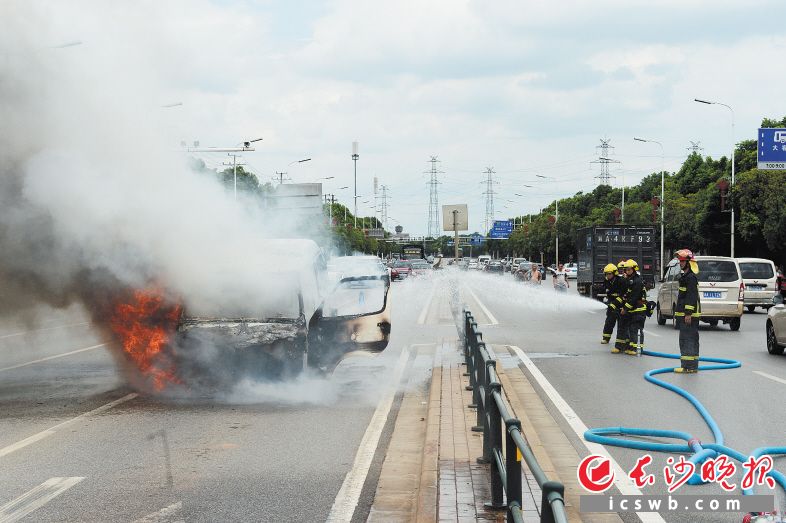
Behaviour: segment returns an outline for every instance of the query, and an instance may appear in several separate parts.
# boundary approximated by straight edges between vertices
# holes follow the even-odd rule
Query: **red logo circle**
[[[614,481],[614,473],[611,469],[610,459],[600,455],[590,455],[583,459],[579,465],[577,472],[578,481],[587,491],[595,493],[600,493],[609,489],[612,485]]]

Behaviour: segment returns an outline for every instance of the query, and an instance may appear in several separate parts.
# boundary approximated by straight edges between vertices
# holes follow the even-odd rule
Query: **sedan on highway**
[[[772,301],[773,305],[769,310],[766,325],[767,349],[770,354],[779,355],[783,354],[786,347],[786,305],[784,305],[784,297],[780,294],[776,294]]]
[[[409,276],[412,269],[412,265],[411,262],[403,260],[395,260],[391,266],[391,279],[395,281],[398,280],[402,280]]]
[[[485,265],[484,270],[489,273],[493,273],[502,275],[504,272],[504,266],[500,261],[492,260]]]
[[[566,277],[570,279],[576,279],[577,277],[577,264],[575,263],[569,263],[564,266],[565,274],[566,272]]]
[[[432,265],[425,260],[415,260],[411,262],[411,266],[410,277],[420,277],[427,276],[432,274],[433,269]]]

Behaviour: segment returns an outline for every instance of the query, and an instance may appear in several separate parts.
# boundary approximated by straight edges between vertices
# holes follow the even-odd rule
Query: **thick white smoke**
[[[100,280],[136,288],[152,282],[160,283],[188,308],[205,308],[220,302],[222,309],[243,308],[256,315],[281,299],[282,289],[270,284],[281,280],[270,275],[293,265],[292,253],[271,251],[264,238],[294,234],[295,221],[278,213],[264,213],[255,202],[237,201],[211,176],[191,170],[188,157],[177,148],[181,137],[169,132],[167,109],[160,104],[171,90],[147,40],[174,46],[176,39],[154,34],[131,34],[116,27],[121,16],[139,17],[124,6],[101,2],[40,3],[14,2],[3,4],[4,31],[0,35],[0,214],[2,219],[0,265],[4,311],[19,310],[21,303],[42,300],[56,304],[65,303]],[[62,30],[66,19],[98,39],[60,48],[68,39],[80,36]],[[184,51],[175,47],[160,50],[175,55]]]

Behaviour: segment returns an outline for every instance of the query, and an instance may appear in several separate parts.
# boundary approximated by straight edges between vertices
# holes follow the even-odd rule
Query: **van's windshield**
[[[743,279],[768,279],[774,277],[773,269],[771,264],[762,262],[740,262],[740,268]]]
[[[703,282],[733,282],[740,278],[736,265],[733,261],[721,260],[698,260],[699,273],[697,276],[698,281]]]

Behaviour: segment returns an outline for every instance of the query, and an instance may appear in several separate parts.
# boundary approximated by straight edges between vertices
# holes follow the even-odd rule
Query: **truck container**
[[[650,226],[608,225],[587,227],[578,230],[576,243],[578,251],[577,289],[583,295],[598,299],[605,297],[603,284],[604,276],[603,269],[608,263],[618,264],[621,260],[634,259],[638,264],[647,289],[653,288],[656,279],[657,263],[655,227]]]

